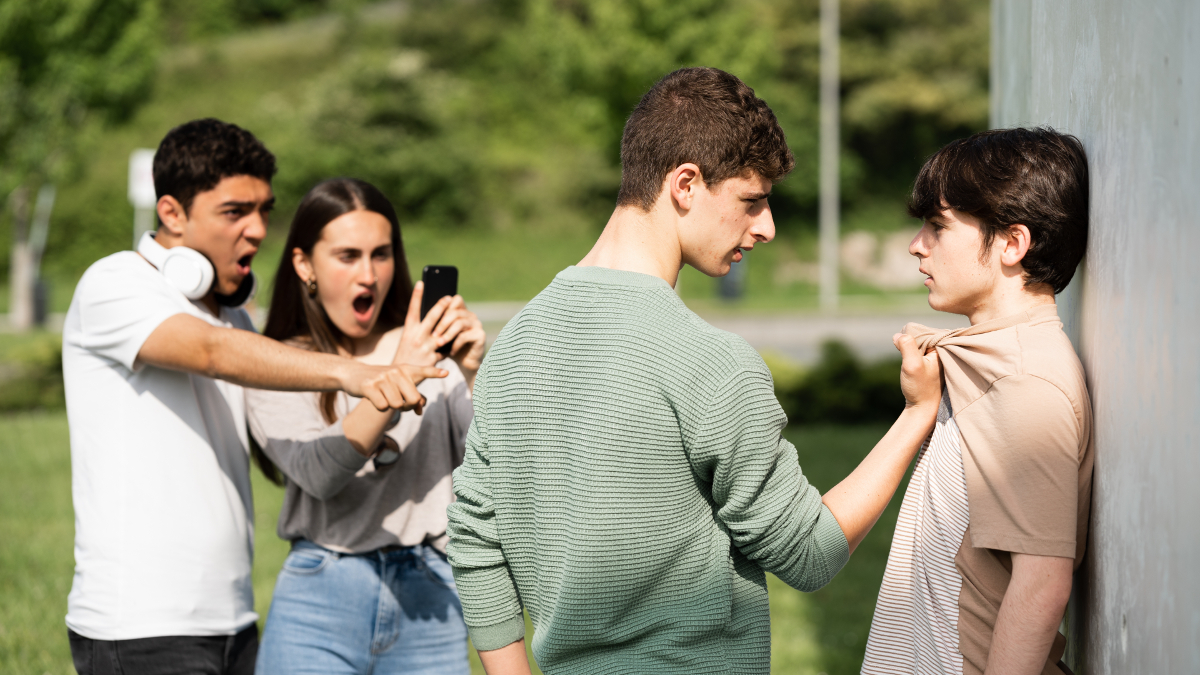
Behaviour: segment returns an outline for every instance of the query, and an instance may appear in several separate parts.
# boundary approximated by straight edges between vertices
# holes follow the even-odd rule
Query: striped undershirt
[[[970,520],[960,444],[960,437],[948,396],[943,394],[934,432],[919,453],[915,469],[904,497],[868,639],[862,671],[863,675],[886,674],[925,675],[961,675],[963,668],[958,629],[959,597],[963,580],[954,562]]]

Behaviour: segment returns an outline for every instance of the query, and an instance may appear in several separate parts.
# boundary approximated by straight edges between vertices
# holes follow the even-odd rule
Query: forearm
[[[833,514],[844,533],[852,553],[871,529],[893,496],[913,458],[928,435],[936,419],[936,408],[912,405],[906,408],[887,433],[853,472],[823,496],[822,500]]]
[[[380,411],[368,402],[364,400],[359,402],[355,407],[342,421],[343,433],[355,450],[365,457],[371,456],[381,439],[395,413],[391,410]]]
[[[487,675],[529,675],[531,671],[525,647],[525,640],[521,639],[499,649],[488,651],[478,651],[480,659]]]
[[[318,500],[330,499],[338,494],[363,466],[366,460],[345,437],[337,424],[316,436],[304,439],[272,438],[256,437],[265,452],[282,472],[304,492]]]
[[[347,371],[354,362],[344,357],[299,349],[247,331],[233,330],[213,330],[207,341],[209,366],[206,375],[244,386],[282,391],[330,391],[343,389]]]
[[[1064,613],[1071,589],[1073,560],[1066,558],[1013,554],[1013,575],[1001,604],[994,631],[986,669],[986,675],[1035,675],[1042,672]]]
[[[288,346],[250,331],[213,326],[194,316],[179,314],[165,320],[153,331],[140,348],[136,363],[202,375],[260,389],[283,391],[324,391],[342,389],[349,370],[356,365],[352,360],[333,355],[312,352]]]

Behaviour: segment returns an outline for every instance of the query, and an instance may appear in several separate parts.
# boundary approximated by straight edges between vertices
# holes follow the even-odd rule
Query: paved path
[[[908,314],[820,314],[816,313],[778,314],[740,314],[726,313],[704,316],[705,320],[717,327],[740,335],[759,351],[774,351],[801,363],[811,363],[819,357],[821,343],[829,339],[839,339],[854,349],[860,357],[870,360],[897,354],[890,338],[908,322],[913,321],[940,328],[953,328],[966,325],[965,317],[925,311]],[[471,306],[484,323],[490,339],[494,339],[503,325],[523,307],[523,302],[510,303],[475,303]]]
[[[951,328],[966,325],[965,317],[924,311],[907,314],[836,314],[832,315],[813,313],[777,314],[724,313],[703,316],[714,326],[740,335],[759,351],[772,351],[802,363],[811,363],[819,357],[821,343],[828,339],[839,339],[854,349],[860,357],[870,360],[896,354],[890,337],[910,320],[941,328]],[[484,323],[490,339],[494,339],[506,322],[524,307],[524,302],[494,302],[490,303],[475,303],[471,306]],[[50,330],[60,331],[64,314],[51,314],[47,323]],[[0,332],[7,332],[7,315],[0,315]]]

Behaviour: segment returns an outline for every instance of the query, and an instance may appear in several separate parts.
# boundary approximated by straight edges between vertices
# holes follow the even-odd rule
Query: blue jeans
[[[257,659],[256,672],[260,675],[309,673],[332,674],[350,673],[373,674],[399,673],[431,675],[468,675],[467,630],[448,562],[437,549],[422,545],[389,551],[354,555],[333,552],[305,540],[295,542],[278,578]]]

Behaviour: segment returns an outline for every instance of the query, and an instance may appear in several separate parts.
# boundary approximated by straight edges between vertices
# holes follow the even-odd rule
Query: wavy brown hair
[[[663,77],[641,99],[626,122],[621,145],[622,178],[617,200],[618,206],[635,206],[649,212],[662,191],[664,178],[680,165],[691,162],[698,165],[707,189],[714,190],[725,180],[753,172],[774,183],[780,182],[794,167],[794,157],[787,144],[785,135],[770,107],[736,76],[714,68],[691,67],[677,70]]]
[[[273,285],[267,321],[262,334],[278,341],[289,341],[317,352],[339,354],[339,347],[353,352],[350,341],[329,318],[319,300],[308,295],[306,282],[299,277],[293,263],[293,251],[298,248],[309,256],[319,240],[326,225],[344,214],[359,210],[371,211],[385,217],[390,224],[395,270],[391,286],[384,297],[377,325],[385,331],[402,325],[413,289],[413,285],[406,259],[397,215],[390,201],[374,186],[364,181],[350,178],[334,178],[316,185],[303,198],[293,218]],[[278,484],[284,483],[280,472],[253,442],[251,453],[268,479]],[[334,408],[337,392],[321,392],[319,396],[319,407],[326,422],[331,424],[337,420]]]

